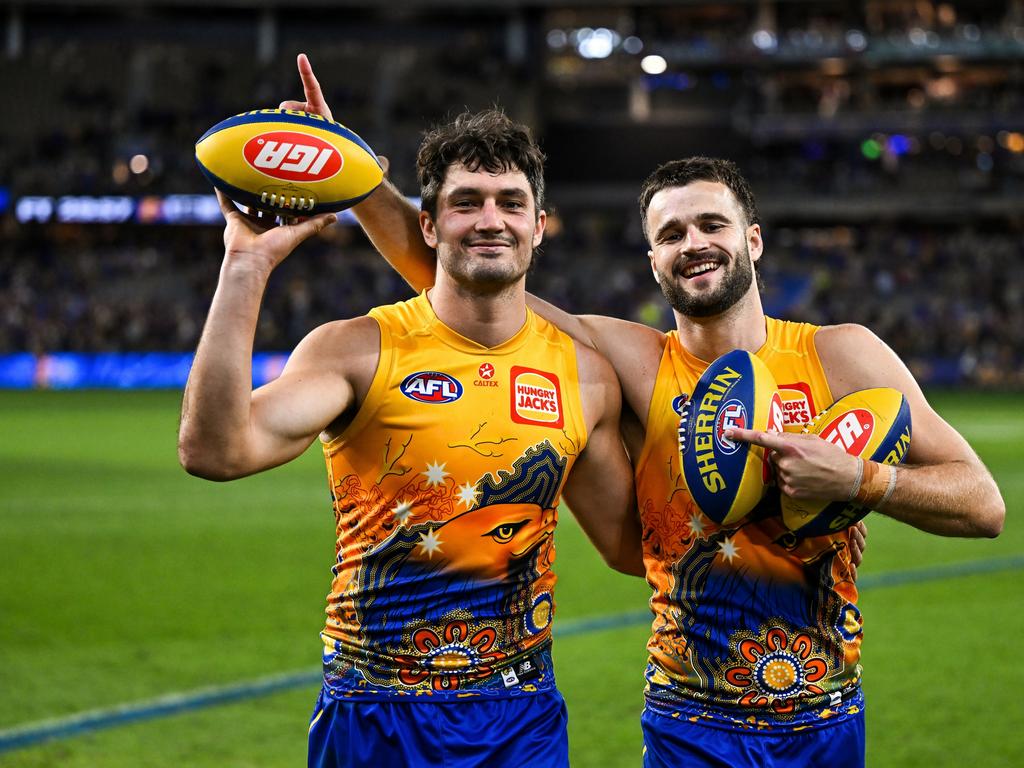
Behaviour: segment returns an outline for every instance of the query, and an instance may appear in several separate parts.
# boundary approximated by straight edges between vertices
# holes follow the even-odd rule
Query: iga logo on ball
[[[821,412],[803,431],[820,437],[844,449],[848,454],[868,460],[894,465],[902,462],[909,448],[912,430],[910,408],[903,394],[892,388],[874,388],[854,392],[840,399]],[[805,537],[831,534],[848,527],[867,515],[870,510],[854,502],[796,499],[783,495],[781,499],[783,522],[796,536]]]
[[[683,477],[694,502],[707,517],[722,525],[733,525],[748,514],[763,496],[770,477],[763,449],[741,441],[729,440],[724,433],[729,428],[746,428],[765,431],[780,431],[782,427],[782,405],[773,375],[759,358],[743,350],[734,350],[719,358],[708,366],[682,408],[679,426],[679,453]]]
[[[383,180],[383,172],[372,149],[357,135],[341,124],[319,115],[293,110],[266,109],[247,112],[229,118],[212,127],[196,143],[196,157],[200,170],[212,184],[238,203],[269,212],[286,215],[306,215],[346,209],[368,196]]]
[[[288,181],[311,182],[325,181],[339,172],[344,162],[342,156],[332,145],[316,136],[288,131],[269,131],[249,140],[243,147],[243,156],[254,169],[272,178]]]

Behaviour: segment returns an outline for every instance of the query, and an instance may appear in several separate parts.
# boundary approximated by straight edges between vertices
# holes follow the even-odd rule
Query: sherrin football
[[[731,427],[781,432],[783,423],[782,402],[772,373],[759,358],[743,350],[733,350],[711,363],[702,375],[682,410],[679,427],[679,450],[684,479],[691,496],[703,514],[722,526],[734,525],[747,515],[762,498],[771,479],[771,473],[762,447],[724,437],[725,430]]]
[[[848,454],[870,460],[894,465],[902,462],[909,448],[911,439],[911,416],[909,404],[902,392],[889,388],[873,388],[850,393],[822,411],[803,429],[843,448]],[[782,495],[781,500],[783,522],[796,536],[803,537],[831,534],[848,527],[867,515],[870,509],[853,502],[795,499]]]
[[[383,181],[383,172],[374,152],[359,136],[341,124],[319,115],[295,110],[261,109],[238,114],[213,126],[196,142],[195,151],[199,168],[211,183],[239,204],[282,215],[307,215],[347,209],[367,196]]]

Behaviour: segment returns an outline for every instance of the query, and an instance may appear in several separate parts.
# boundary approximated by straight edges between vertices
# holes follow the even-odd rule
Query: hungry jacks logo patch
[[[559,379],[555,374],[521,366],[513,366],[510,372],[511,382],[511,418],[515,423],[562,428],[564,424],[564,417]]]

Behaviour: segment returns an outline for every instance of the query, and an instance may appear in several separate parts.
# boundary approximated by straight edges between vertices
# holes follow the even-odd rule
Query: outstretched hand
[[[852,485],[857,475],[857,459],[844,451],[841,447],[826,441],[813,434],[798,434],[731,428],[725,431],[725,438],[762,446],[768,453],[769,460],[774,468],[778,486],[781,492],[793,498],[804,499],[845,500],[850,497]]]
[[[226,222],[224,233],[225,257],[246,262],[250,266],[268,273],[279,264],[302,242],[337,221],[335,213],[326,213],[293,223],[278,225],[273,215],[256,213],[244,214],[221,190],[216,190],[218,201]]]

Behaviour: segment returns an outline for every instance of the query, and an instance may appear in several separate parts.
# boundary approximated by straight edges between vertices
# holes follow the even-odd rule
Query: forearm
[[[895,467],[896,481],[891,497],[876,511],[927,532],[945,536],[968,537],[995,537],[1001,532],[1005,515],[1005,505],[995,482],[982,465],[964,461],[954,461],[935,465],[907,465]]]
[[[238,475],[244,463],[242,456],[249,427],[252,390],[252,350],[259,309],[268,276],[258,269],[224,258],[220,279],[189,376],[184,395],[179,433],[179,457],[183,466],[191,473],[212,479],[227,479]]]
[[[424,243],[419,223],[419,211],[388,179],[377,190],[364,201],[353,208],[353,212],[375,248],[417,292],[433,285],[435,280],[436,253]]]

